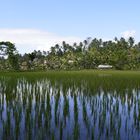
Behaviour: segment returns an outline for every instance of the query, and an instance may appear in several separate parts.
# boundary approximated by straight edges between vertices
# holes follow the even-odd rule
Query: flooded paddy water
[[[102,72],[86,72],[62,72],[30,73],[8,74],[6,73],[0,74],[0,139],[7,140],[17,139],[22,140],[48,140],[52,139],[61,140],[61,139],[66,140],[78,139],[83,140],[87,139],[102,140],[132,140],[132,139],[136,140],[140,139],[140,76],[139,72]]]

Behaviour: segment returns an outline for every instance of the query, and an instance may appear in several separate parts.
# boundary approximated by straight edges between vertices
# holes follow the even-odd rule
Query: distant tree
[[[43,51],[43,55],[46,56],[47,56],[47,52],[45,51]]]
[[[118,42],[118,38],[116,37],[114,38],[115,42]]]
[[[63,52],[65,53],[67,50],[67,45],[65,41],[63,41],[62,44]]]
[[[134,47],[133,46],[135,42],[133,37],[129,37],[128,42],[130,47]]]
[[[75,43],[72,45],[68,44],[64,41],[63,40],[62,45],[57,44],[54,46],[52,46],[48,52],[38,50],[38,51],[34,50],[32,53],[21,55],[19,55],[15,47],[15,45],[10,42],[0,42],[0,68],[2,69],[7,68],[7,66],[12,69],[16,69],[16,71],[19,67],[18,64],[20,63],[21,64],[26,61],[29,65],[28,69],[35,69],[39,68],[48,69],[87,69],[96,68],[98,65],[103,64],[107,64],[111,65],[116,69],[140,69],[140,42],[136,44],[134,38],[131,37],[127,40],[123,37],[119,39],[115,37],[114,41],[110,40],[108,41],[104,41],[101,39],[93,38],[95,39],[88,38],[82,42],[78,43],[80,44]],[[36,58],[38,58],[34,61],[32,61]]]
[[[73,46],[77,49],[74,50],[77,52],[82,52],[83,44],[84,43],[80,42],[79,45],[78,45]]]
[[[11,65],[12,69],[17,70],[19,69],[18,57],[18,53],[14,44],[10,42],[0,42],[0,50],[2,53],[1,54],[5,56],[8,56],[8,60],[10,65]]]
[[[28,54],[29,60],[33,61],[36,57],[36,56],[35,52],[30,53]]]

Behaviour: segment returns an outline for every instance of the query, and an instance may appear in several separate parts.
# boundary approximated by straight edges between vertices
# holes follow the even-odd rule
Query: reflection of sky
[[[19,111],[21,108],[21,120],[19,124],[20,128],[19,139],[25,139],[28,132],[25,127],[26,122],[31,128],[32,138],[33,140],[35,136],[44,135],[44,137],[48,137],[52,135],[53,132],[58,140],[60,136],[60,126],[62,122],[62,129],[63,139],[66,139],[68,137],[72,138],[74,132],[75,124],[78,124],[78,134],[80,139],[91,139],[92,133],[94,130],[94,139],[106,139],[107,128],[109,132],[109,138],[113,140],[115,131],[116,131],[116,138],[119,139],[118,132],[119,130],[120,134],[120,139],[138,139],[140,136],[140,128],[138,128],[139,120],[140,106],[139,102],[140,98],[140,92],[132,89],[130,95],[127,91],[122,94],[117,93],[116,91],[112,92],[107,92],[105,93],[103,89],[98,90],[97,93],[91,94],[85,92],[86,84],[84,83],[85,86],[78,90],[78,86],[74,88],[69,86],[69,88],[64,87],[64,85],[59,83],[55,84],[48,80],[43,80],[31,82],[24,79],[20,79],[16,84],[16,86],[9,86],[5,84],[5,87],[2,87],[2,83],[7,81],[1,81],[0,86],[1,90],[0,103],[0,115],[2,112],[2,118],[0,118],[0,138],[2,138],[2,135],[6,135],[3,130],[3,128],[11,131],[11,134],[14,134],[15,127],[15,123],[19,116]],[[77,123],[74,117],[75,113],[74,111],[74,96],[75,94],[77,105],[78,120]],[[66,114],[66,119],[64,116],[63,111],[66,106],[66,101],[68,101],[68,114]],[[58,99],[58,107],[56,111],[56,117],[55,112],[56,99],[58,96],[58,92],[60,92],[60,96]],[[7,112],[11,113],[10,120],[11,124],[6,124],[8,122],[7,117]],[[28,124],[26,116],[31,110],[31,114],[29,114],[29,121]],[[47,123],[51,123],[46,130],[46,120],[47,118]],[[6,92],[9,87],[10,93]],[[57,118],[58,125],[55,124],[56,120]],[[128,107],[131,110],[129,115]],[[13,94],[13,98],[7,98],[12,96]],[[137,120],[135,125],[134,120]],[[84,120],[85,117],[88,120]],[[110,122],[112,117],[112,123]],[[120,131],[119,128],[119,123],[120,125]],[[39,118],[40,114],[42,116]],[[9,129],[8,125],[11,127]],[[136,116],[133,115],[136,113]]]

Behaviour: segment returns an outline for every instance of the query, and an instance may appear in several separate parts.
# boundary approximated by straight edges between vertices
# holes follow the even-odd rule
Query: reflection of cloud
[[[127,30],[129,31],[125,31],[121,33],[122,36],[127,39],[127,38],[132,37],[134,37],[136,33],[136,31],[134,30]]]
[[[64,37],[53,34],[46,31],[39,30],[33,29],[0,29],[0,41],[10,41],[16,44],[16,46],[20,53],[30,52],[34,50],[49,50],[51,46],[53,46],[58,43],[59,44],[63,43],[62,42],[62,41],[66,41],[67,43],[72,44],[75,42],[80,42],[81,40],[80,38],[76,37]]]

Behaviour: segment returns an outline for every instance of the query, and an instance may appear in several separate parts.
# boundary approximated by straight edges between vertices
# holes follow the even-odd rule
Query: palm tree
[[[133,47],[134,43],[135,42],[133,37],[129,37],[128,41],[130,48]]]
[[[63,41],[62,44],[63,49],[64,53],[67,51],[67,45],[65,41]]]

